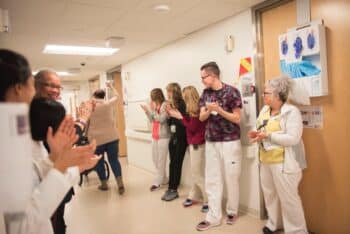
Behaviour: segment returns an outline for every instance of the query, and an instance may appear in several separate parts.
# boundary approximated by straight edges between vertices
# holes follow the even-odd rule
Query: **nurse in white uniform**
[[[303,125],[300,110],[293,105],[287,103],[289,93],[295,86],[292,79],[282,77],[278,79],[274,79],[267,82],[263,95],[265,105],[260,112],[257,123],[257,130],[249,132],[250,139],[254,142],[258,142],[259,146],[260,170],[261,184],[268,216],[268,220],[263,229],[263,234],[269,234],[283,227],[286,234],[302,234],[307,233],[307,229],[301,200],[298,191],[298,186],[302,177],[302,170],[306,168],[305,153],[302,138]]]

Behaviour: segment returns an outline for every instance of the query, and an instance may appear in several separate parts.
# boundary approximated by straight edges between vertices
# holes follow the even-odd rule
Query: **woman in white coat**
[[[249,132],[249,136],[252,141],[259,143],[260,172],[261,184],[268,216],[268,220],[263,229],[263,234],[269,234],[281,228],[283,223],[284,232],[288,234],[295,234],[308,233],[307,230],[302,203],[298,191],[298,186],[302,177],[302,170],[306,167],[306,163],[303,143],[301,138],[303,129],[301,114],[298,108],[292,105],[287,103],[288,95],[291,90],[295,87],[292,79],[284,77],[267,81],[263,95],[265,105],[260,112],[257,123],[257,130]]]
[[[24,216],[20,221],[12,223],[7,231],[10,233],[23,233],[48,234],[53,233],[50,218],[53,213],[65,195],[72,185],[76,184],[79,178],[79,169],[82,170],[93,167],[97,162],[99,158],[94,155],[94,151],[96,147],[95,143],[90,145],[77,147],[73,148],[72,143],[76,141],[74,125],[72,118],[63,116],[58,123],[59,127],[45,129],[46,134],[45,137],[51,149],[50,155],[47,154],[41,142],[36,139],[33,143],[32,152],[28,152],[28,157],[31,157],[33,164],[33,169],[32,178],[33,184],[31,196],[29,197],[24,212]],[[35,92],[34,85],[34,81],[28,61],[25,57],[15,52],[0,48],[0,102],[26,103],[31,104]],[[13,181],[14,185],[17,182]]]

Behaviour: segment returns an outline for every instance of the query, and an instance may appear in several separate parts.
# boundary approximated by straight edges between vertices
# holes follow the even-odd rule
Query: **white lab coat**
[[[303,131],[302,118],[299,110],[294,105],[284,104],[281,109],[281,119],[280,123],[281,131],[272,133],[268,141],[273,144],[284,147],[284,159],[283,163],[269,164],[260,163],[260,172],[261,184],[265,202],[266,208],[268,212],[268,220],[266,225],[270,230],[274,231],[282,227],[282,222],[285,234],[306,234],[307,230],[306,223],[301,200],[298,191],[298,187],[302,177],[302,169],[306,168],[305,152],[301,136]],[[265,106],[260,113],[260,115],[269,110],[269,106]]]
[[[50,160],[42,142],[33,142],[32,152],[33,166],[33,189],[32,194],[25,212],[25,219],[20,224],[20,233],[37,234],[48,234],[53,233],[53,231],[50,219],[52,215],[70,188],[74,185],[78,183],[79,177],[79,171],[78,167],[71,167],[63,174],[59,171],[53,168],[53,164]]]
[[[307,167],[305,154],[303,142],[301,137],[302,137],[303,128],[302,119],[299,109],[293,105],[285,103],[281,108],[281,119],[280,123],[281,131],[271,133],[270,139],[271,143],[281,146],[285,148],[285,152],[283,166],[282,168],[284,173],[295,173],[299,172]],[[271,109],[267,106],[264,106],[259,115],[261,115]]]

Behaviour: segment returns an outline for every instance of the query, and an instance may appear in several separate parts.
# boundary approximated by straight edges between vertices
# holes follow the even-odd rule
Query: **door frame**
[[[262,95],[264,88],[265,77],[264,60],[263,42],[262,27],[262,13],[292,1],[294,0],[268,0],[261,3],[251,8],[252,21],[253,25],[253,53],[254,69],[256,89],[256,99],[257,117],[260,111],[263,106],[263,100]],[[260,219],[267,219],[267,211],[266,211],[261,185],[260,188]],[[259,175],[259,185],[261,183]],[[260,167],[259,169],[259,173],[260,175]]]

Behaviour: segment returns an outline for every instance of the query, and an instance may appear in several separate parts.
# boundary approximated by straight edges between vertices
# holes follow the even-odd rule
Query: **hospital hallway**
[[[188,192],[188,187],[182,187],[179,189],[180,197],[172,202],[165,202],[160,199],[166,188],[166,186],[155,192],[150,192],[149,189],[153,178],[152,174],[146,171],[127,164],[126,158],[121,158],[124,179],[126,186],[126,193],[122,196],[118,195],[114,178],[111,176],[109,180],[110,189],[107,191],[99,191],[97,187],[99,183],[96,173],[93,172],[89,174],[89,181],[85,180],[81,188],[77,187],[75,190],[76,194],[66,208],[65,216],[68,234],[181,234],[200,233],[194,229],[198,223],[203,220],[204,216],[200,211],[201,205],[198,204],[188,208],[183,208],[182,204]],[[214,233],[231,233],[250,234],[261,233],[264,221],[242,213],[235,224],[231,226],[223,222],[221,226],[213,228],[204,232],[209,234]]]

